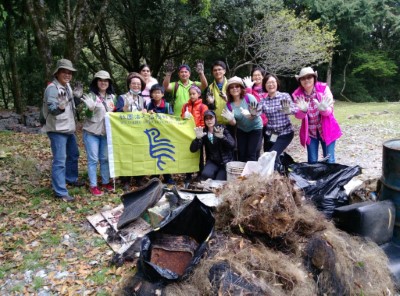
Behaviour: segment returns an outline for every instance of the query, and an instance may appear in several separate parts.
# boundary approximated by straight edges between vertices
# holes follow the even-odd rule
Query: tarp
[[[110,172],[111,177],[124,176],[159,175],[157,174],[197,172],[199,168],[199,152],[195,153],[190,153],[190,145],[195,136],[194,130],[195,124],[193,119],[185,120],[166,114],[144,114],[140,112],[117,112],[117,113],[106,113],[106,126]]]

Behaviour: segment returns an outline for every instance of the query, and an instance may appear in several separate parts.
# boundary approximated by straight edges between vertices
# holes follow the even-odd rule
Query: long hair
[[[97,77],[93,79],[89,87],[90,91],[96,94],[96,95],[100,95],[97,83],[100,78]],[[109,94],[115,94],[115,93],[112,81],[109,79],[108,78],[109,84],[109,85],[107,89],[106,88],[106,93]]]

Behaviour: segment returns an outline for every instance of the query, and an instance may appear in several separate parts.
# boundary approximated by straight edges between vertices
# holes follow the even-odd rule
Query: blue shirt
[[[232,101],[230,104],[237,124],[237,128],[245,132],[249,132],[255,130],[262,129],[263,127],[262,121],[260,116],[255,116],[257,117],[249,119],[243,115],[242,116],[241,109],[239,108],[248,109],[249,109],[249,104],[248,105],[246,101],[243,97],[241,100],[240,106],[236,106]],[[245,94],[248,96],[249,102],[249,103],[254,102],[257,102],[256,98],[253,95],[249,94]],[[226,106],[225,108],[229,110]]]

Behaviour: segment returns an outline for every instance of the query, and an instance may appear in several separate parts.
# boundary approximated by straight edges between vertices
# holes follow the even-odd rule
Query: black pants
[[[237,138],[238,156],[238,160],[243,162],[252,161],[258,161],[257,153],[261,144],[260,143],[262,139],[262,129],[254,130],[249,132],[245,132],[238,128],[237,129]]]
[[[266,143],[264,143],[264,146],[265,152],[277,151],[277,154],[275,162],[276,164],[279,160],[279,157],[291,142],[294,136],[294,132],[291,132],[291,133],[283,135],[278,136],[275,142],[270,142],[270,136],[267,135],[265,139],[266,139]]]
[[[207,161],[201,173],[201,177],[204,181],[205,180],[210,178],[214,180],[226,180],[227,178],[226,169],[225,165],[219,165],[210,160],[208,161]]]

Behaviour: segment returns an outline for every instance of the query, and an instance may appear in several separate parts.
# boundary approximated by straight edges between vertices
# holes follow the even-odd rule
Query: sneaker
[[[62,201],[67,202],[71,202],[75,201],[75,198],[69,195],[64,195],[66,196],[56,196],[56,198],[60,198]]]
[[[114,186],[110,183],[106,184],[102,184],[101,186],[101,189],[103,189],[103,191],[114,192]]]
[[[68,182],[66,183],[70,186],[77,187],[81,187],[85,186],[85,182],[83,181],[78,180],[74,182]]]
[[[103,194],[103,192],[96,186],[92,187],[90,187],[90,192],[93,194],[91,195],[98,196],[102,196]]]

